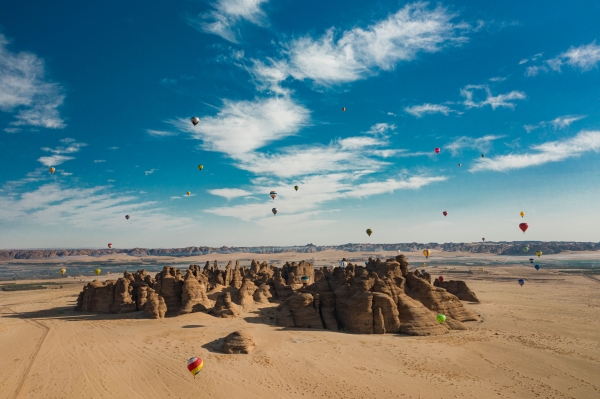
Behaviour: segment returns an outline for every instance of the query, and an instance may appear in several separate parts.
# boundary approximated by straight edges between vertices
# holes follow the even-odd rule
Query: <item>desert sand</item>
[[[474,255],[453,253],[451,257],[471,257],[472,266],[426,266],[432,275],[447,275],[465,281],[481,300],[480,304],[463,303],[481,317],[481,322],[467,322],[468,331],[452,331],[442,336],[416,337],[395,334],[361,335],[318,330],[291,329],[274,326],[273,318],[277,304],[255,305],[242,309],[240,318],[220,319],[202,312],[155,320],[145,319],[138,313],[119,315],[98,315],[74,311],[75,303],[83,283],[66,278],[57,280],[64,288],[0,293],[0,398],[13,398],[262,398],[600,398],[600,280],[580,275],[569,275],[553,270],[540,270],[506,259],[505,264],[488,266],[482,272]],[[299,260],[313,258],[317,266],[336,263],[340,256],[357,257],[370,254],[321,253],[312,254],[240,255],[218,255],[209,259]],[[256,348],[251,354],[223,354],[214,350],[216,341],[237,330],[245,330],[254,337]],[[204,370],[194,379],[186,368],[187,358],[199,356],[205,361]],[[412,265],[420,265],[422,258],[408,254]],[[528,281],[522,288],[515,281],[522,277]],[[177,258],[177,263],[193,260]],[[193,261],[207,261],[205,256]]]

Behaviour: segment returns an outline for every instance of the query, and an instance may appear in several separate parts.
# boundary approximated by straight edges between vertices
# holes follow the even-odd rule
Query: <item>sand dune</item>
[[[273,325],[274,305],[254,305],[242,311],[239,319],[218,319],[202,312],[158,320],[142,319],[138,313],[122,315],[100,315],[82,314],[73,310],[81,283],[65,284],[62,289],[0,293],[0,398],[188,398],[193,397],[226,398],[593,398],[600,397],[599,281],[582,276],[572,276],[520,266],[487,267],[485,272],[472,272],[465,280],[483,303],[466,305],[480,315],[483,321],[467,323],[470,329],[432,337],[413,337],[397,335],[356,335],[315,330],[283,329]],[[258,347],[249,355],[225,355],[213,351],[211,343],[242,327],[253,335]],[[195,380],[185,367],[190,356],[199,356],[206,362],[203,370]],[[523,275],[528,281],[522,289],[515,281]],[[320,252],[315,257],[326,259]]]

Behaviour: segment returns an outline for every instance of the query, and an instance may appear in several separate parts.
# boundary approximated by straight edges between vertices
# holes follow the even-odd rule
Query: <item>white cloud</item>
[[[113,147],[109,147],[110,150],[117,150],[121,147],[114,146]]]
[[[74,173],[66,172],[61,172],[61,173],[62,176],[66,176],[67,177],[72,175]]]
[[[107,161],[105,160],[95,160],[92,162],[97,163],[104,163]]]
[[[272,61],[269,67],[258,61],[254,67],[257,76],[261,76],[272,85],[274,81],[284,81],[289,75],[299,80],[309,79],[324,85],[337,84],[359,80],[375,74],[380,70],[391,71],[399,61],[412,61],[421,52],[435,53],[447,46],[464,43],[468,40],[463,34],[472,28],[464,23],[451,23],[455,15],[440,7],[429,9],[426,3],[416,3],[407,5],[395,13],[363,29],[358,27],[339,33],[333,27],[317,39],[308,36],[300,37],[287,44],[283,52],[285,60]]]
[[[476,149],[480,151],[484,152],[488,151],[491,147],[493,141],[506,137],[507,136],[501,135],[502,136],[494,135],[487,135],[479,138],[475,138],[463,136],[452,142],[444,147],[454,156],[458,155],[464,149]]]
[[[447,116],[452,112],[458,112],[454,110],[445,105],[425,103],[426,104],[418,105],[414,106],[405,108],[406,112],[415,116],[419,118],[426,114],[431,114],[440,113]]]
[[[152,174],[158,169],[152,169],[145,171],[145,175],[147,176]]]
[[[562,161],[566,159],[580,156],[585,153],[592,151],[596,152],[600,151],[600,131],[582,131],[574,137],[565,140],[549,142],[531,147],[532,153],[516,154],[512,154],[501,156],[494,158],[482,158],[477,160],[470,170],[473,172],[489,170],[494,171],[504,171],[542,165],[551,162],[555,162]]]
[[[219,0],[213,4],[214,10],[200,15],[196,18],[188,18],[188,23],[192,26],[202,31],[218,35],[227,40],[233,42],[238,42],[238,36],[235,31],[237,25],[243,20],[262,26],[266,23],[266,16],[261,6],[269,0]]]
[[[531,77],[536,76],[538,75],[540,71],[544,72],[548,72],[548,68],[542,65],[543,66],[533,66],[527,67],[525,74],[525,76]]]
[[[177,133],[165,131],[161,131],[148,129],[145,131],[150,135],[156,137],[164,137],[173,136],[177,135]]]
[[[502,82],[507,80],[509,78],[507,77],[493,77],[489,79],[492,82]]]
[[[0,110],[4,112],[18,112],[15,116],[16,120],[10,123],[16,126],[33,126],[51,128],[64,128],[66,125],[60,115],[58,109],[64,101],[63,87],[55,83],[48,82],[45,77],[45,69],[44,62],[34,54],[24,52],[18,53],[12,53],[7,48],[9,42],[4,35],[0,34]]]
[[[372,125],[368,131],[366,132],[367,134],[378,135],[383,135],[388,132],[396,130],[396,125],[392,124],[384,123],[377,123],[373,125]]]
[[[253,193],[242,189],[234,188],[224,188],[222,189],[218,189],[208,190],[209,193],[216,196],[220,196],[225,198],[228,200],[239,197],[244,197],[248,196]]]
[[[75,139],[68,138],[60,140],[60,141],[68,145],[66,147],[60,146],[53,149],[46,147],[40,148],[44,151],[53,153],[53,156],[45,156],[38,159],[39,162],[46,166],[56,166],[61,164],[69,160],[75,159],[74,157],[65,155],[63,154],[73,154],[79,151],[83,147],[87,145],[84,143],[79,143],[74,140]]]
[[[573,67],[579,68],[583,71],[587,71],[593,68],[597,68],[597,65],[600,60],[600,46],[596,45],[595,40],[593,42],[587,45],[582,45],[576,48],[572,46],[569,50],[552,59],[546,61],[551,68],[556,71],[560,71],[562,65],[567,64]]]
[[[579,120],[586,118],[586,115],[567,115],[558,117],[553,120],[549,121],[542,121],[537,124],[531,125],[524,125],[526,132],[529,133],[534,130],[540,128],[545,127],[548,125],[552,125],[556,131],[556,129],[564,129],[568,127],[573,123]]]
[[[520,91],[512,91],[508,93],[493,96],[488,86],[484,85],[468,85],[460,90],[462,96],[465,97],[464,105],[470,108],[474,107],[479,108],[489,105],[494,109],[500,107],[504,107],[514,109],[515,104],[510,101],[527,99],[525,93]],[[479,91],[482,90],[487,94],[485,99],[480,101],[474,100],[474,95],[475,91]]]
[[[260,148],[274,141],[296,134],[300,128],[306,125],[309,119],[309,111],[286,96],[249,101],[240,101],[236,102],[225,100],[223,108],[214,116],[204,116],[200,124],[194,126],[186,119],[181,119],[175,122],[179,129],[191,133],[195,138],[202,140],[204,149],[224,153],[236,159],[249,152]]]

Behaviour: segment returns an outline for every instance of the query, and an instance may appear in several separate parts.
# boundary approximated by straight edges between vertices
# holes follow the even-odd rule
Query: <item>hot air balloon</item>
[[[203,170],[203,166],[204,165],[200,164],[199,163],[198,168],[201,172]]]
[[[276,208],[272,208],[272,212],[275,216],[278,212],[278,209]]]
[[[482,237],[482,241],[485,242],[485,237]]]
[[[528,228],[528,224],[526,223],[521,223],[520,225],[519,223],[519,227],[523,232],[524,234]]]
[[[422,262],[422,267],[425,267],[426,265],[426,263],[424,262]]]
[[[539,271],[540,267],[539,265],[535,265],[534,267],[537,271],[538,269]]]
[[[366,231],[366,232],[368,235],[370,237],[373,231],[371,230],[373,229],[368,228]]]
[[[130,218],[130,216],[129,215],[125,215],[125,217],[128,221]]]
[[[484,268],[480,268],[481,272],[482,271],[486,270]]]
[[[481,156],[483,159],[485,156],[485,154],[482,153]]]
[[[440,148],[436,147],[434,150],[435,153],[438,154],[440,153]]]
[[[61,268],[60,271],[61,276],[65,276],[64,275],[66,272],[66,268]]]
[[[443,211],[443,215],[446,217],[448,213],[447,211]]]
[[[424,249],[426,250],[423,250],[423,254],[427,259],[430,256],[431,252],[432,251],[428,249]]]
[[[50,167],[49,170],[49,171],[52,175],[53,173],[54,175],[55,169],[54,167]]]
[[[522,217],[523,218],[525,214],[522,210],[520,213],[521,218]]]
[[[108,247],[110,250],[113,246],[113,244],[112,243],[108,243]]]
[[[191,192],[187,191],[186,194],[188,196],[192,195],[191,194]]]
[[[365,261],[365,266],[368,266],[369,262],[367,261]]]
[[[299,187],[297,184],[296,186],[294,186],[295,191],[298,191]]]
[[[542,253],[542,251],[538,251],[540,250],[536,251],[536,255],[539,257],[541,257]]]
[[[461,167],[463,165],[460,163],[458,163],[458,167]]]
[[[437,320],[439,324],[443,324],[445,322],[446,318],[446,316],[442,314],[437,314],[436,319]]]
[[[399,256],[401,254],[401,250],[397,250]]]
[[[531,264],[532,263],[534,262],[534,258],[530,258],[529,260]]]
[[[347,110],[345,109],[347,108],[343,107],[341,108],[342,112],[345,112]]]
[[[310,277],[308,276],[304,276],[302,277],[301,278],[301,282],[304,284],[302,285],[307,285],[309,282],[310,281]]]
[[[193,357],[188,360],[187,367],[190,372],[194,377],[195,378],[197,374],[201,371],[204,365],[202,359],[194,357]]]
[[[523,248],[523,252],[527,253],[529,251],[529,247],[528,246],[524,246]]]
[[[518,282],[522,288],[523,284],[524,286],[525,281],[524,279],[519,279]]]
[[[94,270],[94,272],[96,275],[100,275],[101,273],[101,269],[97,268]]]
[[[438,279],[441,283],[442,282],[444,281],[444,277],[443,276],[439,276]]]
[[[341,268],[345,268],[347,265],[348,264],[345,258],[343,258],[339,263],[339,264]]]
[[[200,121],[201,120],[197,117],[195,116],[191,118],[191,121],[195,127]]]
[[[273,200],[275,199],[277,195],[276,190],[275,192],[274,190],[270,192],[270,195]]]

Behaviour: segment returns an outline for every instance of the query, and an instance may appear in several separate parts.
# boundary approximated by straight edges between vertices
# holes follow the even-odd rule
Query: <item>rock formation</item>
[[[256,345],[254,341],[252,336],[245,330],[240,330],[232,333],[225,337],[223,343],[222,352],[228,354],[249,354],[255,349]]]
[[[464,281],[457,281],[453,280],[440,282],[436,277],[434,282],[434,286],[444,288],[448,292],[454,295],[459,299],[465,301],[471,302],[475,302],[479,303],[479,300],[473,291],[471,291]]]
[[[234,305],[229,292],[224,292],[219,295],[213,308],[208,312],[217,317],[225,318],[234,317],[238,317],[238,312]]]

